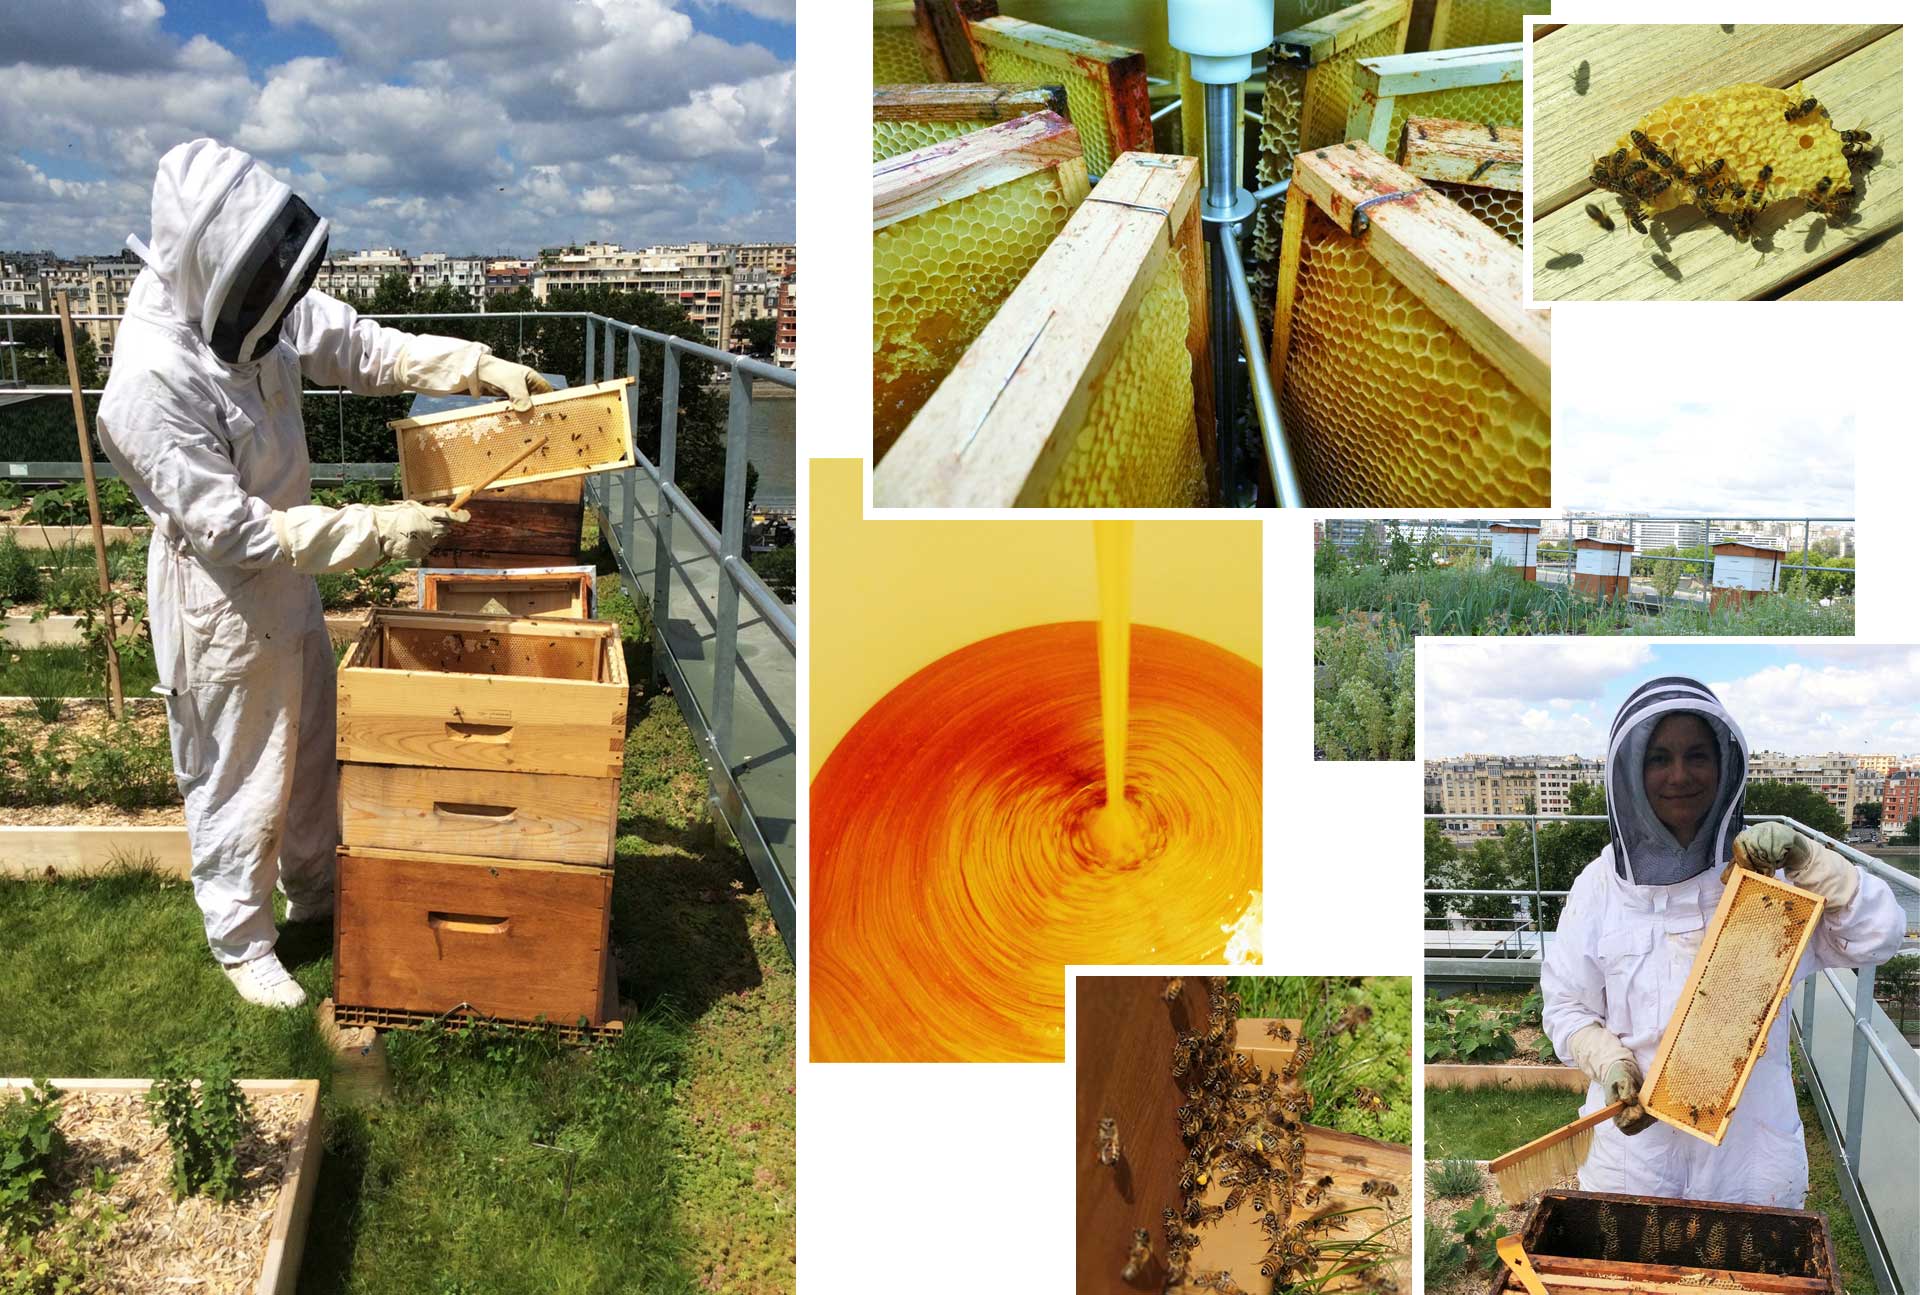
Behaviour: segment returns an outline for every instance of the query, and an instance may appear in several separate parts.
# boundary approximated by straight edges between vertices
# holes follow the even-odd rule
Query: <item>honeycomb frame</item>
[[[873,162],[879,162],[989,126],[1038,112],[1050,111],[1064,118],[1067,110],[1064,86],[1028,86],[971,82],[942,82],[929,84],[874,85],[872,102]]]
[[[1089,177],[1100,176],[1124,152],[1152,150],[1153,136],[1145,54],[1141,51],[1006,16],[994,16],[966,22],[967,37],[982,81],[1023,84],[1063,82],[1069,103],[1068,117],[1080,133]]]
[[[872,76],[874,85],[913,84],[946,81],[948,70],[933,34],[923,22],[912,0],[874,0]]]
[[[635,379],[627,377],[535,395],[527,412],[514,412],[506,399],[388,422],[396,437],[402,498],[426,503],[452,499],[464,488],[485,483],[496,463],[509,460],[537,436],[547,436],[547,443],[493,481],[488,488],[524,485],[629,468],[635,464],[634,417],[628,391]]]
[[[1524,139],[1522,130],[1495,128],[1490,139],[1486,124],[1476,121],[1450,121],[1436,118],[1410,117],[1399,134],[1397,164],[1467,210],[1516,246],[1521,244],[1526,222],[1523,186]]]
[[[1525,40],[1525,17],[1529,15],[1545,16],[1551,12],[1551,0],[1433,0],[1432,20],[1425,49],[1432,51],[1447,49],[1520,42]]]
[[[1550,496],[1550,326],[1545,312],[1524,309],[1521,251],[1459,207],[1365,145],[1352,143],[1301,155],[1288,196],[1270,366],[1309,507],[1539,507]],[[1366,210],[1364,225],[1355,216],[1361,202],[1392,195]]]
[[[1825,907],[1824,897],[1735,865],[1704,936],[1690,974],[1641,1088],[1642,1107],[1658,1120],[1715,1145],[1723,1141],[1734,1110],[1766,1045],[1766,1040]],[[1757,998],[1762,1008],[1755,1014],[1748,1010]]]
[[[1199,162],[1193,157],[1131,153],[1121,156],[873,472],[873,502],[878,507],[994,507],[1123,503],[1128,506],[1191,506],[1212,498],[1214,462],[1206,257],[1199,212]],[[1158,481],[1171,497],[1143,500],[1127,493],[1125,482]],[[1092,421],[1116,406],[1126,411],[1107,421]],[[1112,394],[1118,383],[1132,396]]]
[[[1088,193],[1081,143],[1073,127],[1050,111],[991,126],[887,160],[874,168],[873,269],[873,453],[876,464],[889,452],[903,429],[1066,225]]]
[[[1411,116],[1473,121],[1518,129],[1524,125],[1523,74],[1523,46],[1512,44],[1395,55],[1362,60],[1357,67],[1345,138],[1364,142],[1384,153],[1395,147],[1406,122]]]

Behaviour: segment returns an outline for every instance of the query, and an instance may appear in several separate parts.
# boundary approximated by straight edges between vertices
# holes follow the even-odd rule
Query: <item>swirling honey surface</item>
[[[1096,623],[1074,622],[1024,628],[971,644],[921,669],[868,710],[822,765],[811,789],[811,1058],[820,1061],[1059,1061],[1064,1054],[1064,964],[1222,961],[1236,923],[1257,903],[1261,872],[1261,704],[1259,667],[1209,642],[1151,626],[1131,628],[1125,798],[1139,832],[1139,853],[1115,860],[1096,843],[1091,826],[1106,797]]]

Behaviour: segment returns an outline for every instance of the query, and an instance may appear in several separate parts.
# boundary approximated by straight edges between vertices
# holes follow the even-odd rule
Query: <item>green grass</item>
[[[106,692],[103,668],[89,660],[83,647],[10,648],[0,644],[0,696],[48,696],[104,698]],[[148,695],[158,678],[149,653],[128,652],[122,656],[122,694],[130,698]]]
[[[1329,978],[1315,977],[1244,976],[1231,978],[1231,988],[1240,995],[1245,1017],[1302,1018],[1304,1031],[1318,1038],[1322,1027],[1351,1005],[1370,1006],[1373,1016],[1352,1034],[1321,1042],[1314,1058],[1304,1070],[1300,1082],[1314,1098],[1313,1124],[1396,1143],[1411,1142],[1412,1079],[1411,1034],[1412,985],[1408,977]],[[1385,1112],[1367,1112],[1351,1101],[1354,1086],[1369,1086],[1387,1103]]]
[[[394,1097],[365,1108],[336,1100],[313,1009],[275,1014],[241,1004],[209,957],[188,885],[143,873],[50,882],[0,882],[0,925],[8,945],[0,964],[0,1072],[148,1076],[170,1052],[232,1051],[246,1076],[320,1078],[330,1127],[301,1279],[302,1292],[394,1293],[791,1291],[795,1280],[795,971],[742,854],[707,820],[705,773],[670,696],[638,692],[631,708],[613,903],[622,996],[641,1008],[617,1044],[584,1050],[483,1031],[388,1035]],[[312,999],[329,993],[332,969],[329,931],[288,927],[279,950]],[[577,1152],[570,1199],[563,1200],[567,1155],[535,1145],[538,1141]]]
[[[1874,1277],[1856,1226],[1841,1191],[1835,1155],[1825,1138],[1804,1076],[1805,1060],[1797,1044],[1791,1051],[1796,1095],[1800,1116],[1806,1131],[1809,1165],[1809,1188],[1804,1208],[1826,1215],[1836,1259],[1846,1290],[1862,1294],[1875,1290]]]
[[[1428,1085],[1426,1091],[1425,1157],[1429,1160],[1465,1159],[1490,1160],[1576,1119],[1583,1094],[1567,1089],[1543,1086],[1531,1088],[1459,1088]]]

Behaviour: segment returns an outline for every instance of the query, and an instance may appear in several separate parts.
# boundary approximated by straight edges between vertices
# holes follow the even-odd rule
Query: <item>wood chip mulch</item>
[[[301,1098],[297,1093],[251,1094],[248,1100],[258,1128],[237,1149],[243,1187],[235,1200],[222,1204],[200,1195],[175,1202],[171,1190],[171,1153],[164,1131],[150,1124],[143,1094],[69,1091],[62,1099],[59,1125],[68,1142],[68,1152],[51,1177],[63,1193],[88,1185],[96,1167],[116,1175],[106,1195],[123,1216],[95,1261],[100,1290],[139,1295],[162,1292],[221,1295],[251,1291],[259,1278],[282,1185],[282,1171],[299,1122]]]
[[[1507,1206],[1495,1180],[1484,1162],[1476,1162],[1481,1178],[1479,1193],[1490,1202],[1502,1206],[1496,1220],[1509,1234],[1520,1235],[1536,1199],[1531,1197],[1517,1206]],[[1451,1223],[1454,1214],[1472,1205],[1475,1193],[1457,1197],[1440,1197],[1429,1188],[1425,1191],[1424,1214],[1428,1234],[1446,1238],[1453,1238]],[[1492,1274],[1469,1269],[1443,1282],[1426,1283],[1427,1295],[1477,1295],[1487,1289]],[[1577,1187],[1577,1178],[1571,1175],[1553,1185],[1554,1189],[1572,1189]],[[1429,1168],[1439,1162],[1428,1161]]]

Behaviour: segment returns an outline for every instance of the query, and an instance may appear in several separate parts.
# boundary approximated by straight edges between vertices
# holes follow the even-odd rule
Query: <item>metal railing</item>
[[[1813,1105],[1837,1163],[1839,1182],[1879,1288],[1884,1292],[1912,1292],[1920,1282],[1920,1230],[1911,1225],[1920,1207],[1920,1178],[1913,1149],[1920,1144],[1920,1060],[1873,997],[1875,967],[1852,970],[1824,968],[1807,977],[1791,997],[1790,1030],[1803,1058]],[[1511,895],[1516,905],[1532,898],[1531,920],[1538,920],[1545,896],[1569,893],[1541,889],[1537,830],[1541,821],[1608,822],[1605,815],[1427,813],[1427,820],[1528,823],[1535,866],[1534,887],[1508,890],[1425,889],[1425,895]],[[1745,823],[1782,822],[1899,889],[1920,896],[1920,879],[1785,815],[1744,815]],[[1484,973],[1485,964],[1475,959],[1427,958],[1427,976],[1471,977]],[[1537,959],[1509,958],[1509,965],[1536,963],[1531,975],[1537,976]]]
[[[794,371],[590,312],[535,312],[535,320],[584,320],[583,384],[641,372],[642,343],[661,348],[660,463],[637,452],[635,468],[589,477],[585,489],[630,594],[653,609],[654,674],[669,686],[709,772],[710,802],[747,854],[790,954],[795,949],[794,754],[796,626],[792,615],[746,561],[746,485],[755,378],[795,389]],[[728,404],[722,514],[717,530],[675,482],[681,357],[713,362],[727,374]],[[0,475],[29,480],[78,479],[79,462],[8,463],[0,445]],[[748,715],[772,733],[757,750],[743,750],[737,731],[739,686],[743,681],[750,699]],[[518,318],[524,345],[526,312],[437,312],[363,315],[376,320]],[[395,470],[392,463],[347,463],[343,425],[339,463],[341,477],[383,477]],[[668,631],[676,596],[703,621],[679,636]],[[1,387],[12,394],[66,395],[68,387]],[[334,396],[341,411],[350,390],[308,388],[302,396]],[[759,661],[742,661],[742,629],[751,634]],[[636,448],[641,410],[630,400],[629,415]],[[0,320],[52,321],[57,316],[9,315]],[[75,314],[76,321],[118,320],[118,315]],[[762,816],[783,826],[770,836]],[[750,767],[757,775],[752,788],[742,782]]]

